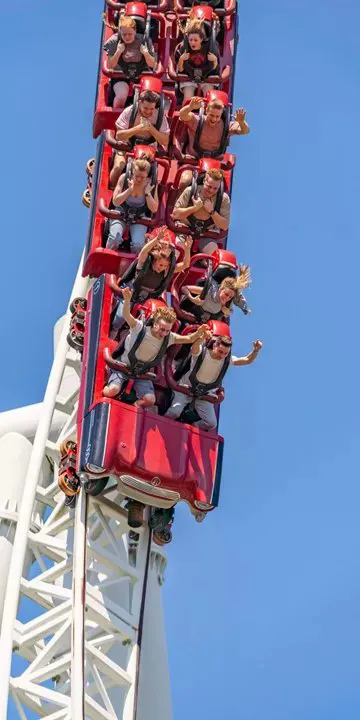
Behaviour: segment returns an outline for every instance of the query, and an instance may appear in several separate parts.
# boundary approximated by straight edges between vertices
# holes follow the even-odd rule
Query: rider
[[[158,188],[151,185],[149,174],[152,165],[147,159],[135,159],[132,164],[132,175],[124,190],[126,174],[121,174],[114,191],[112,201],[115,208],[120,208],[124,218],[111,220],[106,247],[110,249],[119,249],[123,241],[123,234],[126,227],[130,227],[131,246],[134,252],[138,253],[144,245],[146,226],[135,221],[148,213],[153,214],[157,212],[159,203],[158,198]]]
[[[228,194],[224,192],[221,199],[221,206],[216,210],[216,203],[217,195],[223,176],[223,172],[219,169],[211,168],[205,174],[203,182],[199,186],[198,194],[192,200],[192,204],[189,205],[191,193],[191,188],[186,187],[176,201],[173,212],[173,218],[192,228],[197,228],[199,232],[203,235],[208,231],[227,231],[230,220],[230,198]],[[198,250],[200,252],[210,254],[217,249],[217,244],[206,236],[199,239]]]
[[[200,326],[196,331],[186,336],[179,335],[170,331],[176,319],[176,314],[172,308],[165,307],[157,308],[152,315],[149,326],[142,320],[136,318],[131,314],[130,305],[133,293],[132,289],[127,287],[123,291],[123,317],[130,329],[125,341],[124,351],[118,360],[128,367],[130,373],[140,369],[137,374],[143,374],[160,363],[168,347],[174,344],[191,344],[203,337],[208,329],[205,325]],[[152,380],[135,380],[134,388],[137,399],[135,403],[137,407],[147,408],[155,405],[156,399]],[[128,375],[124,372],[116,370],[111,372],[108,382],[103,391],[104,396],[114,398],[120,393],[123,383],[129,379]]]
[[[208,322],[208,320],[223,319],[230,315],[232,304],[238,306],[246,316],[252,312],[248,307],[246,299],[241,291],[250,285],[251,280],[250,273],[250,267],[247,265],[240,265],[240,269],[239,276],[235,278],[231,277],[225,277],[220,284],[213,278],[204,299],[201,299],[202,287],[197,285],[191,286],[182,286],[182,293],[187,300],[181,302],[181,306],[192,311],[201,322]]]
[[[212,330],[208,329],[204,337],[200,337],[192,346],[190,368],[180,380],[179,384],[191,387],[194,393],[193,397],[179,392],[175,392],[171,406],[165,416],[176,420],[188,404],[194,402],[194,407],[201,419],[192,423],[199,428],[207,431],[216,429],[217,421],[214,404],[198,397],[212,394],[221,387],[224,376],[229,366],[240,366],[252,364],[262,347],[262,343],[258,340],[254,341],[252,350],[246,357],[237,357],[231,354],[232,341],[230,337],[224,336],[219,336],[212,340]]]
[[[115,96],[113,104],[114,109],[124,107],[129,93],[129,81],[137,81],[143,71],[154,68],[156,64],[155,53],[150,39],[144,44],[144,36],[136,32],[136,23],[133,17],[121,15],[119,21],[118,32],[112,35],[104,45],[104,49],[108,56],[107,64],[109,69],[123,72],[128,79],[128,81],[121,80],[113,82],[113,89]]]
[[[224,125],[223,114],[225,106],[221,100],[217,98],[210,100],[205,109],[203,125],[199,137],[196,137],[199,120],[199,115],[192,112],[199,109],[203,101],[202,97],[192,97],[189,103],[185,105],[180,109],[179,118],[186,126],[187,132],[187,141],[186,154],[190,155],[196,158],[207,156],[215,157],[222,160],[224,151],[223,143]],[[245,118],[247,113],[243,108],[239,108],[235,112],[234,120],[230,122],[228,129],[226,145],[232,136],[249,134],[250,130]],[[192,175],[191,171],[185,171],[182,176],[181,183],[182,188],[191,183]]]
[[[190,263],[192,239],[189,235],[182,244],[184,251],[184,256],[182,262],[176,262],[175,246],[167,238],[171,232],[164,226],[152,232],[150,238],[143,247],[138,256],[136,262],[135,276],[131,278],[129,285],[134,290],[133,301],[143,303],[150,297],[155,298],[160,296],[168,287],[174,275],[188,268]],[[123,300],[119,299],[111,326],[112,330],[117,331],[122,325],[124,321],[123,312]],[[124,278],[118,280],[121,288],[122,279],[125,287],[127,283],[126,272]]]
[[[184,38],[178,45],[175,50],[175,60],[177,67],[177,72],[188,76],[189,80],[180,83],[180,89],[183,93],[184,100],[191,98],[199,87],[203,95],[214,87],[211,83],[204,82],[209,75],[219,74],[220,53],[218,45],[216,42],[215,52],[210,52],[210,44],[207,38],[204,22],[200,18],[189,17],[183,30],[184,34]]]
[[[116,122],[116,140],[125,143],[131,141],[132,145],[137,140],[140,144],[160,145],[166,150],[168,146],[170,129],[167,117],[165,111],[161,120],[160,127],[157,129],[159,110],[155,107],[159,104],[160,96],[152,90],[147,89],[140,93],[137,113],[134,118],[134,106],[131,105],[123,110]],[[115,186],[126,165],[126,158],[124,152],[118,151],[115,156],[113,166],[110,173],[110,182],[111,188]]]

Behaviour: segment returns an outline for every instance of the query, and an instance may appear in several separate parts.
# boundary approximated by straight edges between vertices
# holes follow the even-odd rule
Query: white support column
[[[116,481],[111,481],[103,496],[89,498],[81,491],[75,511],[66,507],[57,483],[60,444],[67,439],[76,439],[76,414],[81,366],[79,357],[68,349],[66,341],[67,328],[64,324],[44,401],[31,455],[31,445],[25,437],[14,445],[22,458],[15,471],[7,465],[16,502],[17,526],[10,566],[10,551],[7,558],[9,577],[6,591],[0,645],[0,720],[8,719],[8,700],[10,696],[20,718],[26,718],[29,710],[50,720],[150,720],[144,707],[153,708],[157,720],[171,720],[168,674],[159,586],[164,562],[163,552],[152,547],[147,521],[136,535],[130,538],[124,497],[118,493]],[[33,619],[25,622],[16,617],[19,601],[24,595],[34,603]],[[12,649],[26,661],[26,667],[17,678],[10,675]],[[87,282],[80,280],[75,286],[73,295],[85,295]],[[27,578],[27,557],[34,561],[31,579]],[[61,413],[61,423],[52,424],[56,412]],[[0,499],[9,497],[1,494],[6,484],[0,486]],[[0,443],[0,449],[7,444],[6,436]],[[25,466],[29,468],[24,485]],[[5,566],[0,555],[0,570]]]
[[[71,661],[71,703],[72,717],[84,720],[85,700],[85,608],[86,586],[86,533],[87,511],[87,498],[83,486],[77,499],[75,514],[75,535],[73,569],[73,590],[72,594],[73,604],[72,640]]]
[[[21,580],[23,572],[26,553],[28,549],[28,540],[30,529],[31,519],[42,467],[51,430],[51,425],[53,416],[66,363],[68,351],[67,338],[67,328],[65,324],[63,329],[50,375],[39,422],[36,433],[32,452],[25,481],[21,507],[14,542],[14,550],[12,554],[9,577],[4,605],[0,641],[0,720],[6,720],[7,714],[8,696],[14,628],[21,587]],[[78,295],[85,295],[89,282],[81,277],[80,267],[73,290],[72,298]],[[70,320],[70,311],[67,316]]]

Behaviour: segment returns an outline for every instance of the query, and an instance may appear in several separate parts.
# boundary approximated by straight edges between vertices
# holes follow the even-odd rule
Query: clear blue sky
[[[253,267],[252,317],[238,316],[233,325],[237,352],[246,353],[253,338],[260,337],[266,346],[255,366],[229,371],[222,426],[226,447],[220,508],[201,527],[195,524],[184,506],[177,514],[164,593],[175,719],[294,720],[358,720],[360,713],[360,579],[358,434],[359,430],[359,305],[356,284],[360,262],[358,209],[360,100],[358,91],[360,4],[355,0],[242,0],[240,11],[240,41],[236,83],[236,104],[246,106],[252,134],[233,143],[238,155],[235,207],[232,216],[231,246]],[[18,0],[15,10],[7,3],[1,8],[2,168],[0,187],[3,208],[0,218],[2,245],[2,334],[0,410],[41,400],[52,358],[52,324],[64,310],[86,234],[87,212],[81,204],[86,159],[93,155],[91,124],[102,4]]]

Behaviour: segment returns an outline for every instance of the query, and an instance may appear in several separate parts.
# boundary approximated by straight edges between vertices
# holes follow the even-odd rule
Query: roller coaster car
[[[214,13],[212,8],[208,5],[194,5],[192,9],[192,16],[204,21],[204,26],[207,33],[208,52],[212,52],[220,55],[220,62],[218,71],[211,75],[205,75],[198,80],[198,82],[204,82],[216,85],[223,84],[223,90],[230,94],[232,91],[232,71],[236,49],[236,39],[234,33],[234,26],[227,28],[219,36],[219,21]],[[186,38],[181,31],[178,20],[181,19],[184,23],[188,18],[189,14],[187,13],[178,15],[172,24],[170,45],[169,60],[167,69],[168,77],[177,83],[183,82],[187,82],[191,79],[189,75],[185,73],[179,73],[176,68],[177,62],[175,58],[176,50],[181,42]]]
[[[164,16],[149,9],[144,2],[127,2],[123,12],[127,16],[134,18],[137,26],[137,32],[144,35],[144,43],[149,45],[150,37],[150,29],[152,20],[156,20],[158,24],[157,38],[153,42],[157,63],[153,69],[141,70],[138,74],[133,66],[131,74],[109,68],[107,62],[107,55],[104,49],[104,45],[115,32],[113,27],[109,27],[104,22],[101,40],[99,58],[97,86],[93,127],[93,136],[97,137],[103,129],[114,129],[116,120],[119,114],[119,109],[113,110],[112,105],[114,96],[113,91],[113,83],[119,80],[128,81],[130,87],[128,100],[131,99],[133,84],[138,82],[139,77],[161,78],[164,70],[166,43],[166,25]]]
[[[108,276],[101,276],[95,283],[89,293],[81,385],[78,414],[78,445],[77,472],[86,474],[89,479],[112,475],[117,478],[120,491],[126,496],[152,506],[162,508],[169,508],[181,500],[186,501],[194,514],[212,509],[218,504],[223,446],[223,439],[214,432],[207,432],[174,421],[118,400],[103,397],[103,389],[107,376],[107,363],[112,364],[110,354],[114,351],[116,343],[108,338],[113,297]],[[164,379],[147,374],[154,383],[160,412],[169,405],[169,394]],[[147,304],[160,302],[151,299]]]
[[[198,190],[198,186],[202,183],[206,172],[212,168],[223,169],[220,161],[215,159],[207,158],[201,158],[195,166],[188,164],[181,165],[178,169],[173,183],[169,185],[168,196],[166,207],[166,223],[170,229],[178,233],[190,234],[194,237],[193,252],[196,253],[196,239],[203,236],[216,241],[222,246],[227,236],[227,231],[221,231],[217,232],[206,230],[203,232],[196,228],[183,224],[178,221],[174,220],[172,215],[176,201],[180,194],[179,187],[181,179],[182,173],[189,170],[193,173],[193,178],[191,186],[189,205],[192,203],[192,198],[196,196]],[[231,196],[232,177],[232,170],[223,170],[224,178],[220,185],[217,195],[215,206],[220,208],[222,195],[225,192]],[[232,154],[227,154],[228,158],[228,166],[234,167],[234,160]]]
[[[88,232],[84,256],[83,277],[90,275],[96,277],[105,272],[121,275],[135,256],[132,252],[119,252],[105,247],[109,220],[112,218],[116,219],[120,217],[120,211],[111,206],[113,192],[109,187],[109,177],[113,155],[113,149],[121,146],[109,135],[106,140],[104,131],[98,141],[98,143],[92,187],[92,192]],[[157,225],[161,210],[161,206],[165,201],[166,185],[169,172],[169,161],[164,158],[155,158],[155,149],[148,145],[137,145],[132,153],[127,153],[128,162],[125,173],[130,176],[132,158],[140,156],[144,151],[153,155],[151,171],[153,183],[158,180],[159,205],[159,211],[152,217],[143,217],[135,222],[152,227]],[[161,169],[161,177],[157,177],[159,169]]]
[[[230,251],[223,249],[218,249],[212,255],[198,254],[192,256],[189,268],[177,275],[173,281],[171,289],[171,303],[179,319],[187,323],[195,323],[202,322],[201,315],[201,308],[188,301],[181,303],[182,291],[183,287],[189,285],[198,285],[203,288],[199,298],[204,299],[209,290],[212,281],[214,280],[220,284],[225,277],[236,277],[238,266],[237,260],[235,254]]]
[[[235,166],[236,160],[235,156],[225,151],[229,143],[229,130],[231,115],[231,104],[228,103],[228,97],[227,93],[217,90],[210,90],[206,95],[198,112],[191,111],[198,117],[198,123],[194,135],[193,145],[194,155],[189,150],[189,132],[187,124],[183,122],[178,117],[175,124],[171,146],[173,156],[180,164],[185,163],[194,165],[198,163],[198,159],[202,157],[209,157],[221,160],[221,169],[231,169]],[[220,101],[224,106],[224,108],[221,119],[223,126],[221,138],[219,146],[217,150],[212,152],[203,150],[200,146],[200,142],[205,118],[205,112],[208,104],[215,100]],[[183,105],[188,105],[191,100],[186,100]]]

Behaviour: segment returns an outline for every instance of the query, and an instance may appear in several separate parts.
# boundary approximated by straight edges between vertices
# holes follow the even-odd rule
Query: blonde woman
[[[144,36],[136,32],[136,22],[132,17],[124,16],[120,16],[118,28],[118,32],[111,36],[104,46],[104,49],[108,56],[107,62],[109,69],[120,71],[124,73],[129,80],[133,81],[137,81],[143,72],[154,67],[156,63],[155,53],[150,38],[144,43]],[[129,83],[125,81],[115,81],[112,84],[115,97],[113,104],[114,109],[124,107],[129,91]]]
[[[151,165],[149,161],[145,159],[134,160],[132,167],[131,179],[126,183],[126,173],[121,174],[114,191],[112,201],[115,208],[120,210],[123,217],[118,220],[111,220],[106,247],[110,249],[119,249],[123,241],[123,234],[126,227],[130,227],[131,249],[138,254],[145,242],[146,226],[135,221],[142,217],[156,213],[159,205],[158,194],[158,187],[152,185],[149,176]]]

